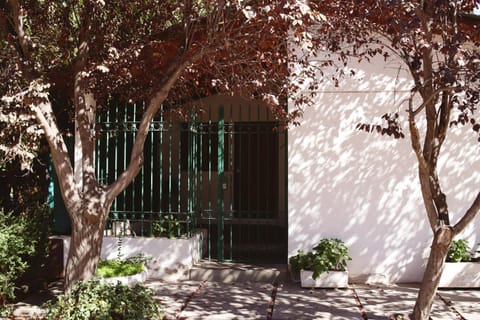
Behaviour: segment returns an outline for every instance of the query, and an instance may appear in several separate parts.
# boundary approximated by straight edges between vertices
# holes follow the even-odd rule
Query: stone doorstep
[[[189,275],[189,279],[195,281],[204,281],[226,283],[242,283],[249,282],[272,283],[280,281],[285,281],[287,277],[287,266],[283,265],[265,266],[223,262],[202,261],[190,268]]]

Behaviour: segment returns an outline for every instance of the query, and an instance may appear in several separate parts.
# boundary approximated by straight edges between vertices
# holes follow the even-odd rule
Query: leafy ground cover
[[[128,276],[140,273],[144,270],[144,263],[133,262],[128,260],[101,260],[98,267],[97,274],[99,276],[105,278]]]

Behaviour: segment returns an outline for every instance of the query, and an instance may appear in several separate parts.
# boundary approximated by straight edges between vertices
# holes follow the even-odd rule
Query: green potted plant
[[[101,260],[99,263],[96,275],[99,277],[101,282],[111,283],[114,284],[118,282],[123,284],[132,286],[138,283],[142,283],[146,280],[148,273],[145,262],[150,259],[141,254],[125,259]]]
[[[457,240],[453,240],[448,252],[443,272],[439,283],[439,287],[449,287],[460,288],[465,287],[476,288],[480,287],[480,263],[477,261],[472,261],[473,254],[466,239],[459,239]]]
[[[289,258],[289,260],[292,272],[299,274],[302,287],[348,287],[348,282],[347,261],[351,260],[347,247],[342,240],[334,238],[324,238],[317,245],[313,247],[312,251],[306,252],[299,250],[297,254]]]

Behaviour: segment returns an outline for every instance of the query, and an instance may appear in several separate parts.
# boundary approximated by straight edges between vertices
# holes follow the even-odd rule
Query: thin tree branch
[[[432,201],[432,191],[430,185],[430,179],[429,175],[430,169],[422,151],[420,140],[420,136],[417,125],[416,126],[415,116],[412,109],[413,101],[413,94],[409,101],[409,122],[410,136],[412,148],[417,158],[418,162],[418,168],[419,178],[423,200],[426,208],[428,218],[432,231],[435,231],[437,224],[437,218],[436,209]]]
[[[138,173],[144,161],[143,152],[144,142],[146,138],[150,124],[153,118],[163,102],[167,97],[170,90],[176,82],[185,68],[191,61],[190,59],[182,63],[172,64],[171,72],[169,72],[159,89],[150,100],[140,122],[137,132],[134,144],[132,149],[130,161],[126,169],[117,179],[117,180],[107,187],[106,192],[106,204],[112,203],[115,198],[133,179]]]
[[[69,208],[80,200],[80,196],[75,187],[75,181],[67,147],[54,119],[51,103],[49,101],[32,106],[32,109],[38,122],[44,131],[45,137],[50,147],[50,151],[56,172],[59,177],[59,184],[66,208]]]
[[[438,95],[442,92],[450,92],[455,90],[459,88],[449,87],[441,87],[443,88],[439,88],[432,92],[432,93],[417,109],[410,111],[413,115],[413,116],[417,116],[426,106],[433,102],[433,99],[436,99]]]
[[[19,45],[22,52],[22,56],[27,60],[30,60],[31,54],[30,56],[29,44],[27,39],[25,33],[23,26],[23,16],[21,10],[20,4],[18,0],[9,0],[10,5],[12,12],[12,20],[14,29],[17,36]]]
[[[480,210],[480,192],[479,192],[476,197],[469,209],[466,212],[461,219],[457,222],[453,228],[453,232],[455,236],[456,235],[463,231],[468,224],[473,220]]]

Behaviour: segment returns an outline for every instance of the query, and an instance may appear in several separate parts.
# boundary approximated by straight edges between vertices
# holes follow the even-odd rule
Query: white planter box
[[[320,274],[320,275],[317,279],[313,279],[313,272],[311,271],[301,270],[300,273],[301,283],[301,287],[308,288],[343,288],[348,287],[348,271],[331,271],[324,273]]]
[[[446,262],[445,266],[440,280],[439,287],[452,287],[459,288],[463,287],[474,288],[480,288],[480,262],[461,262],[457,263],[451,262]]]
[[[172,239],[164,238],[132,237],[123,237],[121,247],[122,258],[125,259],[142,253],[147,256],[154,258],[147,262],[148,274],[150,278],[162,279],[170,281],[185,280],[189,280],[188,271],[201,257],[204,236],[201,231],[197,231],[191,238],[176,238]],[[117,237],[104,236],[101,251],[101,259],[117,259],[119,248],[119,242]],[[64,270],[65,270],[70,244],[70,236],[61,236],[57,238],[63,239]]]
[[[148,272],[146,268],[140,273],[129,276],[120,277],[100,278],[100,282],[105,283],[117,284],[119,282],[125,285],[132,286],[136,285],[137,284],[145,282],[148,276]]]

